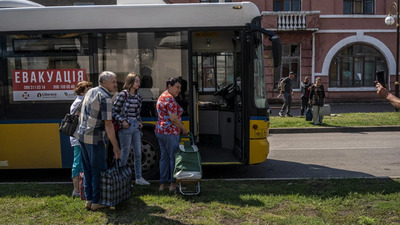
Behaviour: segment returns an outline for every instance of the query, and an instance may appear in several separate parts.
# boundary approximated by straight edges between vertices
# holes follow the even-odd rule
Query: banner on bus
[[[74,90],[77,83],[86,79],[86,69],[46,69],[42,70],[13,70],[13,101],[38,101],[61,100],[71,100],[75,99],[75,95]]]

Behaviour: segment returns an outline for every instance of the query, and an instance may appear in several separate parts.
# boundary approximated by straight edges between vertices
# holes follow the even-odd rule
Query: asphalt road
[[[272,134],[269,136],[270,146],[270,152],[268,160],[262,164],[250,166],[209,167],[204,169],[204,178],[270,178],[274,179],[303,178],[349,178],[396,177],[400,177],[400,132],[353,132],[351,133],[314,133]]]

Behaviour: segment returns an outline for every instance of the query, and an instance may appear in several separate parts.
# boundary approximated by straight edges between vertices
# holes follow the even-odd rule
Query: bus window
[[[142,80],[142,84],[139,90],[143,98],[143,103],[145,107],[142,110],[142,116],[151,117],[155,117],[155,104],[159,96],[166,88],[166,82],[169,78],[181,76],[184,80],[188,81],[188,61],[187,32],[121,32],[117,33],[105,33],[100,36],[104,37],[101,41],[102,45],[98,46],[99,60],[99,71],[109,70],[114,72],[118,75],[119,90],[121,92],[125,77],[128,73],[133,72],[141,76]]]
[[[6,46],[5,51],[6,55],[7,81],[5,85],[6,115],[9,118],[18,117],[19,114],[23,115],[22,118],[38,118],[34,115],[45,118],[58,118],[65,113],[65,109],[59,107],[64,103],[70,103],[75,99],[74,90],[76,84],[82,80],[90,80],[89,75],[90,71],[88,49],[89,35],[85,33],[54,33],[52,34],[16,34],[6,36]],[[29,114],[21,112],[20,108],[24,105],[31,105]],[[53,111],[51,115],[44,114],[43,111]]]

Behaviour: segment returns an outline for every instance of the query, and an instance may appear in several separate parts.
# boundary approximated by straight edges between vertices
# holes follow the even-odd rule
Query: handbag
[[[175,166],[174,170],[173,177],[178,180],[200,180],[202,177],[202,170],[200,152],[199,154],[198,148],[195,144],[194,139],[192,133],[189,132],[189,141],[183,141],[184,145],[180,144],[178,149],[176,150],[174,155],[175,159]]]
[[[79,182],[80,198],[82,200],[86,200],[84,189],[84,172],[80,172],[79,175],[79,179],[78,177]]]
[[[63,133],[69,136],[73,136],[75,132],[78,125],[79,117],[80,116],[76,115],[76,111],[82,106],[82,102],[84,101],[81,101],[77,107],[71,114],[69,113],[67,113],[61,122],[59,129],[59,132]]]
[[[114,206],[120,203],[125,200],[130,198],[131,194],[131,189],[132,171],[131,167],[127,166],[119,167],[121,161],[117,160],[112,167],[106,170],[101,172],[100,185],[100,204],[110,206]]]
[[[312,121],[312,116],[313,118],[311,106],[309,104],[308,106],[305,113],[305,117],[306,121]]]
[[[122,127],[122,125],[114,118],[112,118],[112,124],[113,122],[115,132],[118,132]],[[125,107],[124,105],[127,99],[127,92],[125,91],[121,91],[124,92],[125,96],[125,101],[123,105],[122,106],[122,115],[125,114]],[[115,99],[117,95],[118,94],[114,94],[115,98],[113,97],[113,104],[115,101]]]

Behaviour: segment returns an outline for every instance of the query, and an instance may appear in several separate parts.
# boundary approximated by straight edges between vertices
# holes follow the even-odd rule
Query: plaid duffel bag
[[[125,200],[130,198],[131,194],[131,188],[132,170],[129,166],[119,167],[119,160],[113,166],[105,171],[101,172],[100,189],[100,204],[110,206],[114,206],[120,203]]]

